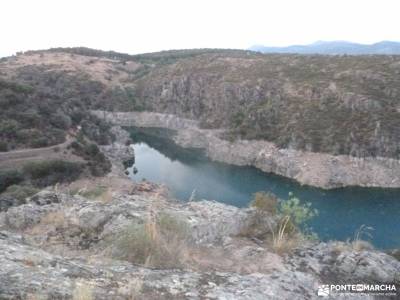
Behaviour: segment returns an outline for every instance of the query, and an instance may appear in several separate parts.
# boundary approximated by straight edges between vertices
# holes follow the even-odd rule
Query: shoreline
[[[93,114],[115,125],[130,127],[157,127],[175,130],[177,134],[173,139],[180,146],[184,148],[199,148],[204,150],[207,157],[212,160],[239,166],[253,166],[264,172],[283,176],[295,180],[301,184],[326,189],[348,187],[400,188],[400,160],[381,157],[358,158],[346,155],[335,155],[302,151],[290,149],[280,149],[272,143],[265,141],[238,140],[231,142],[219,137],[223,130],[213,129],[200,129],[197,121],[177,117],[173,115],[148,112],[118,112],[92,111]]]

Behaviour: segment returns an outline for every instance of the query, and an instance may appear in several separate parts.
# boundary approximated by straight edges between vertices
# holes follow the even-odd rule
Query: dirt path
[[[82,159],[72,154],[67,148],[73,139],[71,136],[67,136],[65,142],[55,145],[47,147],[40,148],[36,148],[24,149],[6,152],[0,152],[0,169],[17,168],[22,165],[26,162],[32,160],[64,159],[65,160],[78,161],[82,161]]]

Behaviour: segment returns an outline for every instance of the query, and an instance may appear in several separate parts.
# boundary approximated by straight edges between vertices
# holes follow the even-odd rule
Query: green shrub
[[[32,86],[24,84],[19,83],[15,83],[3,81],[0,81],[0,88],[8,88],[16,92],[20,93],[24,93],[26,94],[31,93],[35,90],[34,89]]]
[[[242,230],[241,235],[249,237],[254,237],[262,240],[266,238],[270,232],[269,219],[277,214],[279,204],[278,199],[274,194],[267,192],[262,191],[254,193],[253,199],[250,203],[251,207],[256,208],[250,219],[248,226]]]
[[[13,136],[14,136],[19,127],[19,123],[17,121],[10,119],[12,120],[4,120],[0,122],[0,136],[8,137]]]
[[[78,155],[82,150],[82,145],[76,140],[72,141],[67,147],[68,149],[72,148]]]
[[[85,151],[87,155],[91,156],[95,156],[99,154],[100,152],[100,151],[97,145],[93,143],[88,144],[85,148]]]
[[[57,128],[63,129],[67,129],[71,127],[72,123],[72,122],[71,118],[63,113],[63,112],[60,111],[55,114],[51,116],[49,120],[51,124]]]
[[[24,180],[22,173],[16,170],[11,170],[9,171],[0,171],[0,193],[4,191],[5,189],[11,185],[20,183],[21,182]]]
[[[48,161],[42,161],[32,162],[27,164],[23,166],[23,171],[26,176],[31,180],[33,184],[41,186],[45,186],[55,184],[59,182],[71,181],[77,179],[83,169],[83,165],[80,163],[66,161],[60,160],[52,160]]]
[[[39,139],[44,136],[42,134],[38,129],[32,128],[28,128],[30,129],[22,129],[18,130],[15,134],[16,136],[15,138],[16,142],[27,145],[31,146],[30,144],[34,141]]]
[[[7,152],[8,150],[8,143],[6,142],[0,141],[0,152]]]
[[[20,201],[22,201],[31,196],[39,192],[39,189],[37,189],[31,186],[25,185],[11,185],[6,189],[2,195],[10,196],[11,197]]]
[[[34,90],[34,88],[28,85],[24,85],[18,84],[17,89],[15,89],[19,92],[26,93],[32,93]]]
[[[311,239],[317,239],[317,236],[306,226],[306,222],[313,218],[318,214],[317,210],[311,208],[311,203],[301,204],[301,201],[290,192],[288,200],[279,200],[273,193],[260,192],[256,192],[250,205],[256,209],[249,222],[248,226],[244,228],[241,235],[262,240],[270,240],[270,245],[276,253],[281,254],[289,252]]]
[[[75,154],[83,158],[87,161],[87,165],[90,171],[93,176],[103,176],[111,170],[111,163],[100,150],[96,144],[87,142],[84,137],[82,137],[70,143],[69,147],[73,149]]]
[[[289,199],[280,203],[279,212],[284,216],[288,216],[293,223],[297,226],[301,226],[314,217],[319,214],[316,209],[312,209],[310,201],[304,204],[300,204],[300,199],[294,196],[294,195],[291,191],[289,194]]]
[[[50,143],[47,137],[43,136],[39,137],[35,139],[32,139],[30,142],[30,147],[35,148],[39,148],[49,146]]]

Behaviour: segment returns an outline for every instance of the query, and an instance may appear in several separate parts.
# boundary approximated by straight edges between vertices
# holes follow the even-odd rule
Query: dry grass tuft
[[[335,245],[334,249],[337,253],[341,253],[347,251],[355,251],[359,252],[367,250],[373,250],[374,246],[369,242],[363,239],[364,237],[371,238],[372,238],[372,234],[369,232],[373,230],[373,228],[365,225],[361,225],[359,229],[355,232],[353,239],[349,239],[345,242],[336,242]]]
[[[372,239],[372,235],[371,232],[373,228],[369,226],[367,226],[363,224],[360,227],[355,233],[353,240],[351,243],[352,247],[353,250],[357,251],[370,250],[374,249],[374,248],[371,243],[363,239],[365,237]]]
[[[291,216],[284,216],[279,222],[275,230],[271,227],[271,246],[275,253],[280,255],[292,252],[296,248],[303,244],[306,240],[305,236],[299,231],[291,221]]]
[[[28,293],[26,296],[26,300],[47,300],[49,299],[47,295],[38,293],[32,294],[33,293]]]
[[[88,199],[100,201],[104,203],[108,203],[112,201],[112,191],[110,188],[103,185],[97,185],[90,189],[86,186],[82,188],[76,188],[72,190],[70,190],[70,194],[73,195],[79,195]]]
[[[43,225],[53,225],[57,227],[65,225],[66,219],[65,215],[63,211],[54,211],[56,212],[51,212],[46,215],[41,219],[40,224]]]
[[[362,240],[352,241],[352,249],[358,252],[368,250],[373,250],[374,248],[373,246],[370,242]]]
[[[131,300],[135,300],[138,296],[140,296],[143,286],[143,279],[139,278],[132,278],[124,285],[119,288],[118,291],[120,294],[125,296],[129,299]]]
[[[56,211],[54,212],[50,212],[42,217],[39,223],[32,227],[27,230],[30,234],[34,235],[38,235],[49,230],[50,227],[57,228],[63,228],[67,226],[68,226],[68,221],[67,223],[66,217],[63,211]]]
[[[255,208],[259,211],[272,213],[273,215],[277,213],[278,201],[278,199],[274,194],[270,193],[260,192],[256,192],[252,201],[250,205]]]
[[[182,268],[187,256],[188,250],[188,228],[186,223],[177,219],[170,215],[161,213],[150,216],[144,224],[133,223],[126,228],[113,242],[112,256],[116,258],[126,260],[138,264],[150,267],[171,268]]]
[[[93,286],[88,283],[87,281],[83,280],[79,280],[77,281],[76,282],[75,289],[74,289],[72,297],[73,300],[90,300],[94,299],[93,294]]]

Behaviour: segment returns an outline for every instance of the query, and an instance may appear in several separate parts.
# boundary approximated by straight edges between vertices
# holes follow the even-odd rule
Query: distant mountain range
[[[260,45],[250,46],[250,50],[266,53],[287,53],[310,54],[347,54],[351,55],[374,54],[400,54],[400,42],[384,41],[368,45],[342,41],[333,41],[329,42],[319,41],[312,44],[306,45],[295,45],[284,47],[268,47]]]

